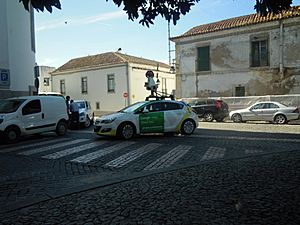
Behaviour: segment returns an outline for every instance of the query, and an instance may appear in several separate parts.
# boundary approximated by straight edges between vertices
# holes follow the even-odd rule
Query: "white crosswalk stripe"
[[[48,146],[41,148],[30,150],[18,153],[21,155],[30,155],[39,153],[44,152],[58,148],[63,147],[74,144],[77,144],[81,142],[87,141],[89,139],[77,139],[77,140],[65,142],[60,143],[53,145]]]
[[[129,163],[133,161],[151,151],[161,146],[163,144],[151,143],[150,143],[126,154],[119,157],[114,160],[111,161],[104,165],[110,167],[120,168]]]
[[[137,142],[123,142],[118,144],[117,144],[113,146],[102,149],[85,155],[78,157],[69,161],[73,162],[82,163],[87,163],[91,161],[104,156],[111,153],[127,147],[136,143]]]
[[[5,153],[12,152],[25,149],[26,148],[33,148],[38,147],[49,144],[57,143],[59,141],[66,141],[71,139],[63,138],[59,138],[61,139],[54,139],[46,141],[42,140],[41,142],[35,143],[24,145],[16,146],[8,148],[5,149],[0,151],[1,153]]]
[[[67,149],[57,152],[47,155],[42,156],[42,158],[51,159],[58,159],[69,155],[83,151],[88,150],[92,148],[100,146],[105,144],[109,142],[106,141],[102,141],[104,142],[95,142],[87,144],[82,145],[80,146],[76,146],[72,148]]]
[[[148,171],[156,169],[160,169],[169,167],[179,160],[182,157],[193,147],[191,146],[180,145],[171,150],[161,157],[150,164],[146,167],[143,169]]]
[[[213,147],[211,146],[205,153],[201,159],[201,161],[209,160],[214,159],[223,158],[225,154],[226,149],[225,148]]]

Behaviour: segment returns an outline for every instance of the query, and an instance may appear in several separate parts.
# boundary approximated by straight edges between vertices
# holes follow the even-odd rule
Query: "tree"
[[[119,8],[122,4],[123,10],[128,14],[128,19],[133,20],[138,19],[140,15],[143,18],[138,22],[149,27],[149,24],[153,24],[155,19],[159,14],[163,17],[168,21],[173,21],[174,26],[180,18],[181,15],[184,15],[190,11],[192,6],[201,0],[112,0]],[[292,4],[292,0],[256,0],[254,7],[257,13],[264,15],[269,12],[278,13],[289,8]],[[44,11],[44,8],[51,13],[52,11],[52,7],[57,7],[55,8],[61,9],[61,5],[60,0],[18,0],[24,4],[25,9],[29,10],[30,5],[38,11]]]

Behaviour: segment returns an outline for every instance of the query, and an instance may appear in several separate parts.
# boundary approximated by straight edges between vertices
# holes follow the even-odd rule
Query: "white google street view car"
[[[191,107],[182,102],[171,100],[158,100],[154,101],[145,101],[136,103],[117,112],[112,114],[96,118],[94,122],[94,132],[102,136],[117,136],[126,139],[133,138],[135,134],[150,133],[180,133],[186,135],[192,134],[198,125],[198,117]]]
[[[299,119],[299,109],[296,107],[290,107],[285,105],[278,102],[271,101],[267,101],[265,102],[259,102],[252,105],[244,109],[235,110],[230,112],[229,116],[233,122],[259,121],[268,121],[273,122],[279,124],[284,124],[288,122],[288,121],[295,120]]]

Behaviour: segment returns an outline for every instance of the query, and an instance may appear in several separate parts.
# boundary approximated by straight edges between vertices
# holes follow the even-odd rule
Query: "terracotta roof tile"
[[[283,11],[282,13],[278,14],[269,13],[265,16],[261,16],[258,14],[252,14],[224,20],[208,24],[206,24],[194,27],[182,35],[170,38],[172,39],[170,40],[175,40],[179,38],[209,33],[224,30],[240,27],[262,23],[274,21],[281,19],[296,17],[300,17],[300,6],[293,6],[295,7],[291,7],[288,11]]]
[[[155,66],[159,65],[159,67],[169,68],[169,65],[166,64],[161,62],[156,61],[128,55],[117,52],[109,52],[105,53],[95,55],[89,56],[88,56],[72,59],[51,73],[63,72],[78,69],[90,68],[100,66],[106,66],[120,64],[127,62],[129,63],[133,63],[147,65]]]

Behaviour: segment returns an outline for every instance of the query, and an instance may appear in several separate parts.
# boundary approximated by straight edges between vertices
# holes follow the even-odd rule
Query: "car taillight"
[[[297,108],[292,112],[295,113],[299,113],[299,109]]]

